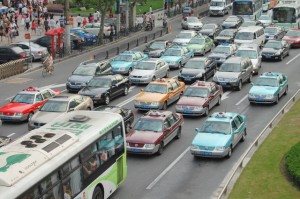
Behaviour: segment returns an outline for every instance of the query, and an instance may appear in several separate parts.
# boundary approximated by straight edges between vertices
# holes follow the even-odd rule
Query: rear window
[[[24,50],[19,47],[12,47],[12,50],[18,54],[23,53],[24,53]]]

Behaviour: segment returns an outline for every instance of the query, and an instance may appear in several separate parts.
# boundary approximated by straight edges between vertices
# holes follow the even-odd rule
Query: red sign
[[[25,39],[31,39],[31,37],[30,33],[25,33]]]

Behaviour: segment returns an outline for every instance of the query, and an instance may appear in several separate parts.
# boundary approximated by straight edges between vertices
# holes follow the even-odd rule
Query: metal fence
[[[0,79],[2,79],[18,74],[22,73],[28,69],[28,63],[24,60],[26,59],[19,59],[17,60],[11,61],[0,65]]]
[[[261,132],[255,140],[240,159],[236,165],[222,189],[218,197],[216,198],[220,199],[227,198],[236,181],[241,173],[243,169],[244,169],[256,150],[257,150],[260,145],[271,132],[273,128],[277,125],[284,115],[295,103],[300,97],[300,88],[293,96],[284,106],[272,119],[268,124]]]

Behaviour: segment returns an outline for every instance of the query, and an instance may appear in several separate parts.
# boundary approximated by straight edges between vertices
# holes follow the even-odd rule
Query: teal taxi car
[[[112,59],[111,63],[112,69],[112,73],[115,74],[129,75],[130,73],[133,69],[136,64],[144,60],[148,59],[148,55],[144,54],[143,52],[135,51],[123,51],[125,52],[121,53],[114,58]]]
[[[160,58],[167,62],[169,64],[169,68],[172,69],[179,69],[192,57],[194,57],[194,53],[186,47],[182,46],[174,46],[169,48],[168,48]]]
[[[205,54],[213,49],[215,45],[214,46],[214,42],[210,37],[206,36],[197,36],[193,38],[192,38],[188,44],[187,42],[187,48],[195,53],[193,54],[196,55],[202,55],[204,56]]]
[[[252,85],[253,85],[248,94],[248,99],[250,103],[250,104],[259,103],[272,103],[277,104],[279,100],[282,96],[287,94],[288,90],[288,76],[281,73],[275,72],[266,72],[259,76],[256,80]]]
[[[231,158],[233,148],[241,141],[244,141],[246,137],[246,131],[247,121],[246,116],[237,113],[229,112],[215,112],[204,122],[201,128],[195,128],[196,134],[193,140],[190,149],[191,154],[195,156],[206,157],[212,157],[221,158],[226,157]]]

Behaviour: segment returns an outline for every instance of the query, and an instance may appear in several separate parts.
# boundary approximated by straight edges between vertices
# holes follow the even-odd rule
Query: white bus
[[[273,7],[272,23],[278,26],[280,26],[287,30],[291,28],[299,28],[300,22],[300,0],[288,0],[290,1],[284,0],[286,1],[281,1],[274,9]]]
[[[10,144],[0,149],[0,199],[49,199],[106,199],[116,190],[125,179],[127,174],[126,155],[124,123],[122,117],[118,114],[107,112],[81,111],[73,111],[59,117],[40,128],[32,131]]]
[[[257,20],[261,16],[262,12],[262,0],[234,0],[233,3],[233,7],[232,14],[235,15],[240,16],[246,19]]]

